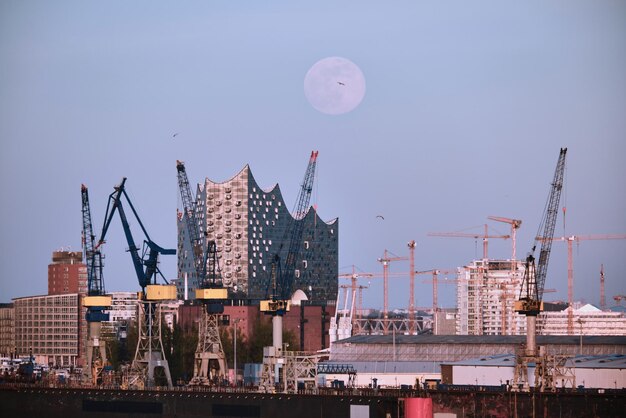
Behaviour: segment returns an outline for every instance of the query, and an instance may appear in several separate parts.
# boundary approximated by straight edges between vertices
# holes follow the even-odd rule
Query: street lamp
[[[234,375],[235,385],[236,387],[238,382],[237,367],[237,325],[241,320],[241,318],[238,318],[233,321],[234,325]]]

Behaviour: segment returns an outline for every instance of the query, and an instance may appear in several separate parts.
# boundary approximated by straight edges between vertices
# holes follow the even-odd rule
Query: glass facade
[[[248,166],[227,182],[217,183],[207,180],[198,186],[196,210],[199,216],[201,233],[206,235],[207,239],[216,241],[218,257],[223,283],[241,298],[257,300],[266,298],[270,281],[272,257],[279,252],[282,261],[286,259],[290,238],[288,231],[294,219],[285,204],[279,186],[275,185],[271,190],[264,190],[259,187]],[[297,222],[305,222],[300,252],[296,265],[293,291],[301,288],[316,303],[335,302],[337,293],[338,255],[338,219],[326,223],[319,218],[314,210],[309,210],[305,217]],[[179,297],[184,297],[185,273],[187,277],[188,296],[193,299],[193,291],[198,285],[193,264],[191,244],[187,234],[183,215],[179,213],[178,222],[179,240],[178,245]]]

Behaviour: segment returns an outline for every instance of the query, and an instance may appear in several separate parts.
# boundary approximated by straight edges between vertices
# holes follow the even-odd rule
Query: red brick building
[[[330,319],[334,314],[335,306],[304,305],[300,306],[292,306],[290,311],[283,318],[284,329],[294,333],[298,346],[289,348],[290,351],[315,351],[329,347],[329,336],[328,331],[330,323]],[[224,306],[224,315],[228,315],[230,320],[228,327],[231,333],[236,323],[238,332],[246,338],[252,335],[254,325],[259,319],[271,322],[271,317],[259,312],[259,306]],[[178,315],[179,326],[188,329],[199,321],[202,305],[180,305]]]
[[[87,293],[87,273],[86,266],[82,261],[82,252],[60,251],[55,251],[52,255],[52,263],[48,265],[48,295],[77,294],[83,295]]]

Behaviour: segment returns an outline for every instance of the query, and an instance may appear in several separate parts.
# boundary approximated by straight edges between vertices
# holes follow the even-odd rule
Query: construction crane
[[[413,334],[415,330],[415,250],[416,244],[415,240],[412,240],[407,243],[409,250],[410,269],[409,272],[409,311],[408,309],[409,317],[409,322],[410,334]]]
[[[358,285],[358,278],[372,278],[377,276],[372,273],[356,272],[356,268],[353,264],[352,269],[352,273],[339,274],[337,278],[349,278],[351,281],[351,291],[352,295],[356,295],[358,289],[359,291],[359,299],[358,303],[355,303],[355,309],[356,317],[358,317],[362,308],[362,288],[368,288]]]
[[[605,265],[601,264],[600,275],[600,309],[603,311],[607,310],[606,309],[605,286],[605,283],[604,266]]]
[[[484,226],[484,233],[482,234],[477,233],[455,232],[431,232],[427,234],[428,236],[445,237],[453,237],[472,238],[476,240],[480,238],[483,242],[483,259],[488,259],[488,241],[490,238],[507,239],[512,237],[509,235],[490,235],[488,231],[488,226],[486,223]]]
[[[616,295],[612,297],[615,301],[617,305],[617,306],[621,306],[621,302],[622,300],[626,300],[626,295]]]
[[[167,359],[165,358],[161,336],[161,302],[176,299],[176,289],[175,285],[169,285],[158,267],[159,255],[175,255],[177,250],[162,248],[151,240],[132,203],[126,192],[125,187],[126,178],[123,178],[120,184],[114,188],[114,192],[109,196],[104,223],[97,249],[104,243],[108,229],[117,210],[120,218],[137,278],[141,291],[138,295],[139,299],[138,326],[139,333],[137,346],[134,359],[132,363],[128,380],[124,385],[136,388],[156,386],[155,370],[163,371],[168,387],[173,387]],[[139,253],[140,249],[135,243],[122,202],[122,196],[124,196],[144,234],[145,238],[141,257]],[[167,285],[157,285],[157,276],[162,276]]]
[[[388,319],[388,291],[389,267],[389,263],[397,261],[407,260],[407,257],[397,257],[399,256],[390,257],[390,253],[385,248],[383,257],[377,259],[383,266],[383,273],[384,285],[383,283],[384,291],[383,314],[385,320]]]
[[[512,219],[503,217],[493,216],[488,216],[488,219],[493,220],[499,222],[507,223],[511,225],[512,249],[512,260],[515,261],[516,259],[516,232],[520,227],[522,223],[522,220]]]
[[[438,276],[441,275],[458,274],[458,270],[448,269],[431,269],[429,270],[419,271],[415,271],[415,274],[419,275],[426,274],[432,274],[432,281],[427,283],[432,283],[432,306],[433,316],[439,310],[438,305]],[[450,282],[456,282],[457,280],[455,279]]]
[[[525,388],[529,387],[527,380],[527,373],[528,363],[536,362],[536,387],[543,387],[550,383],[543,380],[547,377],[541,375],[546,369],[540,366],[546,359],[540,358],[536,344],[536,319],[542,309],[542,304],[544,288],[554,232],[557,218],[565,168],[565,160],[567,148],[561,148],[545,210],[538,231],[544,230],[542,234],[537,233],[536,237],[544,237],[543,241],[536,238],[531,251],[526,259],[519,299],[515,302],[515,311],[526,316],[526,346],[523,354],[517,357],[514,381],[522,383]],[[538,241],[541,245],[538,263],[536,265],[534,254]]]
[[[567,242],[568,284],[568,311],[567,334],[570,335],[574,335],[573,303],[574,272],[573,269],[573,243],[576,242],[578,246],[582,240],[607,240],[626,239],[626,234],[596,234],[592,235],[575,235],[559,237],[554,237],[550,239],[552,241]],[[543,237],[538,237],[539,240],[544,241],[547,239]]]
[[[195,298],[201,301],[203,307],[201,320],[198,329],[198,342],[194,359],[194,374],[189,385],[208,385],[224,378],[227,371],[227,365],[219,330],[220,318],[224,311],[223,301],[229,296],[227,290],[222,284],[219,276],[216,243],[212,240],[205,243],[206,239],[201,234],[200,224],[202,220],[196,209],[196,201],[193,197],[183,161],[177,161],[178,182],[183,206],[183,216],[192,247],[193,262],[195,269],[195,275],[198,285],[195,291]],[[209,266],[207,275],[207,262]]]
[[[82,236],[83,249],[87,270],[87,295],[83,299],[83,305],[87,308],[86,317],[88,328],[85,381],[97,385],[102,383],[102,372],[107,363],[106,342],[100,339],[101,329],[101,322],[109,320],[109,314],[104,311],[112,305],[112,299],[110,295],[106,295],[102,271],[102,253],[95,246],[95,236],[93,232],[89,199],[87,186],[81,185],[83,231]]]
[[[299,271],[296,267],[296,263],[299,257],[304,225],[304,219],[308,211],[313,185],[318,152],[312,150],[305,174],[296,202],[290,225],[285,229],[285,233],[278,249],[272,259],[267,294],[267,299],[260,302],[260,312],[272,316],[273,336],[273,346],[265,347],[260,389],[264,391],[270,391],[274,388],[276,367],[282,360],[283,356],[282,325],[283,316],[290,310],[290,300],[294,282],[297,278]],[[282,258],[283,246],[289,237],[288,249],[284,259]]]

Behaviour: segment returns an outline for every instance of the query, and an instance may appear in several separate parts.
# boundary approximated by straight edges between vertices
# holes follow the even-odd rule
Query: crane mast
[[[529,388],[527,372],[529,364],[535,363],[535,386],[542,389],[554,385],[546,356],[539,352],[536,343],[536,319],[542,309],[542,301],[548,265],[557,217],[560,198],[563,185],[563,181],[567,148],[561,148],[554,175],[548,199],[535,241],[530,254],[526,258],[525,267],[519,299],[515,303],[515,311],[526,316],[526,343],[524,352],[517,354],[514,381],[527,389]],[[538,241],[542,242],[538,261],[536,264],[534,254]]]
[[[190,382],[191,385],[210,385],[225,377],[227,370],[227,365],[219,330],[220,318],[224,311],[223,301],[227,299],[228,295],[227,289],[223,287],[220,279],[216,243],[212,240],[206,242],[206,252],[202,250],[205,245],[199,225],[202,220],[198,215],[183,161],[177,161],[178,182],[182,201],[186,228],[193,248],[193,262],[198,283],[195,293],[196,299],[200,300],[203,306],[202,315],[198,330],[198,342],[194,358],[194,374]]]
[[[86,317],[88,324],[87,352],[85,380],[89,383],[97,385],[102,383],[102,372],[107,363],[106,348],[105,341],[100,339],[101,329],[101,321],[109,321],[109,314],[104,312],[111,304],[111,297],[105,294],[104,284],[102,272],[102,254],[95,246],[95,236],[93,232],[88,192],[88,188],[83,183],[81,187],[83,232],[83,248],[87,270],[87,295],[83,299],[83,304],[87,308]]]

